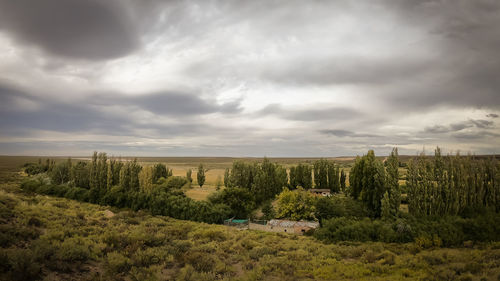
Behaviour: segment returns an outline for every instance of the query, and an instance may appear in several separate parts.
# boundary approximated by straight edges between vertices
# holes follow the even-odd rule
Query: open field
[[[500,243],[467,244],[467,247],[421,249],[414,244],[358,243],[323,244],[312,237],[254,231],[241,231],[224,226],[178,220],[160,216],[152,216],[145,212],[137,212],[85,203],[61,198],[22,193],[17,187],[23,177],[16,171],[22,159],[9,162],[2,158],[2,177],[0,183],[0,280],[233,280],[464,280],[497,280],[500,276]]]

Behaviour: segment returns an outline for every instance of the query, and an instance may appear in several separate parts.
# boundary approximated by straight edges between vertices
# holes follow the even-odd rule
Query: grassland
[[[23,193],[17,188],[23,176],[17,169],[28,158],[1,158],[0,163],[1,169],[0,195],[0,280],[248,280],[482,280],[498,280],[500,276],[500,243],[477,244],[469,243],[460,248],[441,248],[421,249],[416,244],[356,243],[324,244],[311,237],[253,231],[241,231],[223,226],[177,220],[171,218],[77,202],[71,200]]]

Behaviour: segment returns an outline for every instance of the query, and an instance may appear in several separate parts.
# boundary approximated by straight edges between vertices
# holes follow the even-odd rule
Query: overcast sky
[[[72,0],[0,0],[0,154],[19,155],[89,155],[94,149],[117,155],[184,156],[335,156],[364,154],[370,148],[383,155],[396,145],[402,154],[414,154],[424,149],[430,153],[437,144],[446,152],[500,153],[500,0],[448,1],[381,0],[353,1],[254,0],[250,1]]]

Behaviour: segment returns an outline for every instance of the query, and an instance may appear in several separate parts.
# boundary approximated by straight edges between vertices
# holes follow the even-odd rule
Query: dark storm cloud
[[[301,109],[297,109],[285,108],[277,104],[270,104],[255,114],[260,117],[270,115],[276,116],[284,119],[298,121],[310,121],[333,120],[340,120],[352,118],[356,116],[360,116],[361,113],[353,109],[345,107],[312,108]]]
[[[25,0],[0,0],[0,29],[6,31],[11,34],[21,42],[37,46],[54,55],[80,59],[99,60],[121,57],[131,52],[139,46],[139,39],[125,10],[115,1],[79,0],[39,0],[35,1]]]
[[[497,114],[491,113],[487,115],[486,116],[486,117],[493,118],[497,118],[500,116]]]
[[[430,106],[443,105],[461,107],[466,106],[483,107],[499,109],[500,105],[498,94],[500,90],[500,80],[497,75],[500,71],[500,57],[498,53],[500,47],[500,2],[495,0],[463,1],[441,0],[443,1],[389,1],[395,5],[386,6],[395,12],[401,22],[419,26],[428,33],[428,42],[434,42],[436,50],[440,56],[428,66],[428,76],[414,84],[404,83],[382,95],[389,99],[394,104],[400,104],[405,108],[420,110]]]
[[[350,137],[354,138],[373,137],[379,137],[378,135],[368,134],[356,133],[351,131],[339,129],[332,129],[330,130],[320,130],[320,133],[328,135],[331,135],[339,137]]]

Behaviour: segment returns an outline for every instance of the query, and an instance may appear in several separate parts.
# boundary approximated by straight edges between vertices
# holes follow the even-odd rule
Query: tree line
[[[445,215],[465,215],[490,210],[500,212],[500,166],[495,158],[479,159],[471,155],[464,157],[459,154],[442,156],[439,147],[435,151],[434,157],[428,157],[423,154],[409,162],[407,177],[409,212],[416,215],[440,216]]]
[[[368,151],[366,155],[356,158],[355,163],[350,172],[349,177],[350,188],[348,193],[355,199],[361,199],[372,212],[375,217],[379,217],[383,215],[386,217],[393,216],[398,213],[401,200],[401,192],[399,184],[399,157],[397,148],[394,148],[386,161],[387,168],[380,160],[377,160],[373,150]]]

